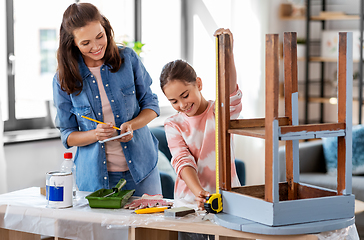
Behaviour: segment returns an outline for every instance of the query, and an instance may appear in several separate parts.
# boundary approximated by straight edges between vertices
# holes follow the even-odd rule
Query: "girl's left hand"
[[[233,35],[231,31],[229,30],[231,29],[220,28],[216,30],[214,34],[214,37],[218,37],[216,36],[223,34],[228,34],[230,37],[231,46],[233,46]]]
[[[119,128],[120,128],[120,134],[122,134],[126,132],[130,131],[131,133],[127,135],[117,139],[116,140],[120,142],[126,142],[130,141],[133,137],[133,130],[131,124],[128,122],[123,123]]]

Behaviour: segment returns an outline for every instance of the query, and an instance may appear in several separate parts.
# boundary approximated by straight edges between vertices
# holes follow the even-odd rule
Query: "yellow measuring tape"
[[[222,211],[222,200],[221,195],[219,192],[219,148],[218,141],[219,137],[218,132],[218,122],[219,104],[218,83],[218,73],[219,75],[218,69],[219,65],[218,64],[218,35],[216,38],[216,90],[215,111],[215,143],[216,161],[216,165],[215,169],[216,173],[216,193],[213,194],[206,198],[206,201],[204,205],[205,208],[208,213],[217,213]]]

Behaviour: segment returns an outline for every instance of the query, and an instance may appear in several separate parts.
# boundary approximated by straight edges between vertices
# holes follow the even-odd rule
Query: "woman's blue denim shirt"
[[[124,60],[118,72],[112,74],[108,65],[102,65],[100,70],[103,84],[113,112],[116,126],[120,126],[121,124],[134,118],[144,109],[151,109],[156,112],[159,117],[158,97],[151,91],[150,87],[152,80],[136,53],[129,48],[119,48],[120,56]],[[80,117],[83,115],[103,122],[102,104],[98,87],[96,80],[87,67],[80,54],[79,61],[79,69],[83,82],[83,88],[79,95],[76,92],[69,95],[61,89],[58,78],[58,74],[55,75],[53,81],[53,93],[54,103],[57,109],[56,126],[60,131],[63,145],[68,149],[67,140],[69,134],[75,131],[86,131],[96,129],[97,123]],[[115,186],[109,186],[108,174],[106,160],[105,145],[98,142],[86,146],[78,147],[74,159],[76,166],[76,180],[79,190],[84,191],[95,191],[102,188],[110,188]],[[121,142],[125,157],[130,171],[135,182],[138,183],[148,176],[152,170],[156,167],[158,156],[158,141],[150,131],[147,126],[134,131],[132,140],[125,143]]]

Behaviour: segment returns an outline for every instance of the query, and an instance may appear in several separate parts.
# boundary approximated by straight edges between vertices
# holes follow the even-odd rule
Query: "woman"
[[[146,125],[159,114],[158,100],[156,95],[152,93],[150,87],[152,80],[136,53],[129,48],[122,48],[117,46],[113,39],[113,30],[109,22],[98,10],[94,5],[87,3],[76,3],[69,6],[64,13],[60,31],[60,42],[57,54],[58,70],[53,80],[53,94],[55,105],[57,109],[56,126],[60,129],[62,141],[66,149],[74,146],[78,147],[75,157],[77,185],[81,191],[93,191],[103,188],[113,188],[122,177],[126,180],[128,184],[122,189],[135,189],[135,195],[140,196],[145,193],[152,194],[161,194],[160,178],[157,167],[158,143]],[[119,139],[102,143],[97,142],[129,131],[132,133]],[[92,121],[82,118],[82,115],[97,120],[108,124],[97,124]],[[120,131],[115,130],[114,126],[120,127]]]

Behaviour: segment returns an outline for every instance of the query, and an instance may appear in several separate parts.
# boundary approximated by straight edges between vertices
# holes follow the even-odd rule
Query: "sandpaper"
[[[195,211],[194,209],[186,207],[177,207],[175,208],[167,209],[164,211],[164,215],[167,217],[182,217],[188,215],[186,214],[194,213]]]

